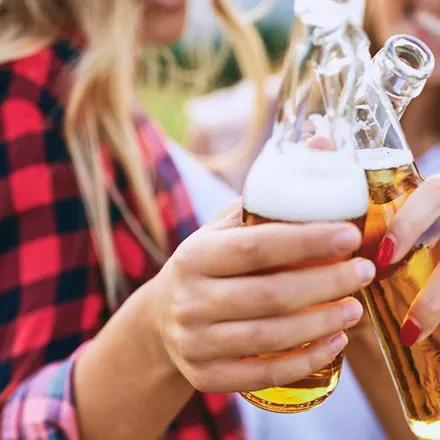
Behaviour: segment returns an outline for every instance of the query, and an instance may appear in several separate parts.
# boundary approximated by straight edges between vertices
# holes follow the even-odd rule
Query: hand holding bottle
[[[381,244],[377,257],[377,264],[381,269],[397,263],[407,256],[413,247],[424,242],[429,246],[435,245],[439,237],[440,225],[436,223],[440,215],[440,176],[434,176],[423,183],[412,193],[394,217],[386,235]],[[401,339],[404,344],[410,345],[423,340],[432,333],[440,323],[440,270],[438,266],[432,274],[428,283],[419,293],[413,302],[403,323],[401,333]]]
[[[339,257],[349,255],[361,244],[361,234],[354,225],[344,223],[303,225],[279,223],[271,223],[243,228],[241,224],[241,206],[236,206],[227,216],[203,228],[183,243],[148,289],[154,291],[157,298],[155,308],[156,324],[170,359],[194,387],[202,391],[221,392],[253,390],[271,386],[281,386],[303,378],[325,366],[343,349],[347,342],[343,330],[356,325],[362,314],[362,307],[356,299],[347,296],[370,282],[374,275],[374,264],[362,259],[352,259],[345,262],[310,268],[293,269],[307,260]],[[257,354],[285,350],[283,355],[260,358]]]

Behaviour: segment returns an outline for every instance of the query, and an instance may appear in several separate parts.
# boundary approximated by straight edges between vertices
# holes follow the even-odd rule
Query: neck
[[[420,157],[434,145],[440,142],[440,88],[431,88],[425,92],[422,96],[414,100],[409,107],[403,119],[402,124],[408,141],[415,158]]]

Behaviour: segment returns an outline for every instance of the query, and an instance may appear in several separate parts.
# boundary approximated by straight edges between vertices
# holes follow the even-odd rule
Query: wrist
[[[139,288],[127,301],[126,305],[127,321],[131,327],[130,332],[139,345],[139,353],[143,360],[142,362],[148,362],[148,366],[155,365],[158,374],[173,380],[183,382],[192,389],[189,383],[181,373],[169,355],[165,347],[160,328],[160,323],[162,315],[160,305],[161,301],[160,280],[156,277],[151,280]]]
[[[160,294],[149,287],[148,283],[130,297],[83,352],[77,361],[74,373],[74,390],[82,439],[105,438],[110,440],[122,438],[158,438],[190,398],[194,390],[172,362],[163,345],[155,318],[154,295]]]

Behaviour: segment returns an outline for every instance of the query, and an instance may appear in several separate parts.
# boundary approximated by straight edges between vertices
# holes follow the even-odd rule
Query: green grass
[[[167,134],[178,142],[184,145],[186,136],[187,122],[184,112],[184,106],[186,102],[191,96],[190,92],[173,88],[156,89],[147,87],[142,93],[142,100],[149,115],[154,119],[159,122]]]

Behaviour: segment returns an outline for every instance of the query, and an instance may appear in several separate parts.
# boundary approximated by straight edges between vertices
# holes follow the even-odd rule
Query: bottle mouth
[[[418,38],[408,35],[397,35],[390,38],[385,45],[384,50],[387,58],[392,61],[395,73],[406,78],[411,77],[418,81],[427,79],[433,72],[435,65],[435,58],[430,48]]]

